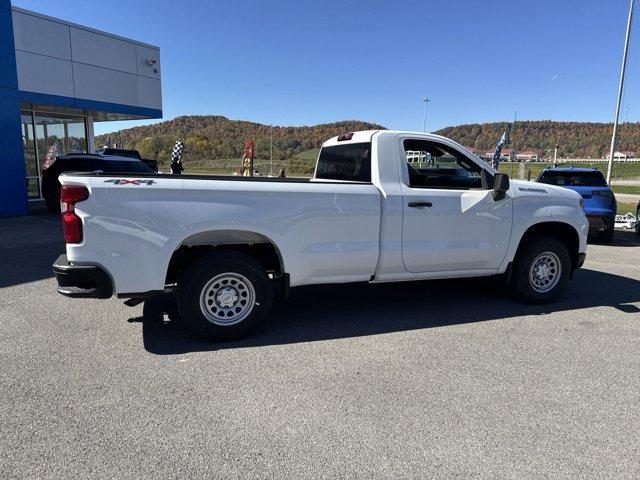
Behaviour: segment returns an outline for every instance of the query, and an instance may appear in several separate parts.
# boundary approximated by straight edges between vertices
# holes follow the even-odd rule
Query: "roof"
[[[548,171],[566,172],[570,172],[581,173],[588,172],[601,171],[596,167],[584,167],[562,166],[556,166],[554,167],[548,167],[543,169],[543,172]]]
[[[127,157],[123,156],[109,155],[102,155],[87,153],[70,153],[63,155],[59,155],[55,158],[59,158],[65,160],[73,158],[89,158],[98,160],[117,161],[134,161],[141,162],[141,160],[137,158]]]
[[[364,142],[370,142],[374,134],[408,135],[422,138],[426,140],[443,141],[453,142],[457,145],[460,145],[456,142],[448,138],[437,134],[414,131],[388,130],[366,130],[362,131],[344,132],[342,134],[352,133],[353,135],[350,140],[342,140],[338,141],[339,136],[333,137],[325,141],[322,145],[322,147],[334,146],[342,144]]]

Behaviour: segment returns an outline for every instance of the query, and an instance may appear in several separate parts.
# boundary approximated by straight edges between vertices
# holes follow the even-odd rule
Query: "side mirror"
[[[494,175],[493,196],[494,200],[496,201],[504,199],[510,185],[509,182],[509,176],[504,173],[497,173]]]

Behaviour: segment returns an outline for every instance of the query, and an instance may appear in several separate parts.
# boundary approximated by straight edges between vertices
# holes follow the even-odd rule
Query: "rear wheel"
[[[257,327],[270,311],[273,300],[273,289],[271,281],[262,266],[251,257],[242,253],[230,251],[211,253],[199,260],[182,274],[178,289],[178,304],[182,323],[193,332],[209,341],[227,341],[237,339],[249,334]]]
[[[549,237],[543,237],[528,242],[519,253],[514,265],[510,281],[510,290],[520,299],[529,303],[547,303],[557,297],[566,287],[571,269],[571,261],[569,253],[565,245],[557,239]]]

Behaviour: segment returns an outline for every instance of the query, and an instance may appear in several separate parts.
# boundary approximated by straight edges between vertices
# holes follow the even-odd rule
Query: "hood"
[[[524,196],[528,195],[539,196],[550,195],[570,199],[575,199],[577,203],[581,199],[581,195],[575,191],[562,187],[535,182],[522,180],[510,180],[510,189],[514,196]]]

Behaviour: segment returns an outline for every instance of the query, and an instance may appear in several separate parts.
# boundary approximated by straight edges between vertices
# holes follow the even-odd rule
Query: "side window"
[[[442,143],[431,141],[412,139],[407,139],[403,141],[409,177],[409,186],[415,188],[478,189],[483,189],[482,168],[462,153]]]
[[[325,147],[321,149],[318,160],[315,178],[322,179],[367,182],[371,182],[371,143],[351,143],[347,144]]]

